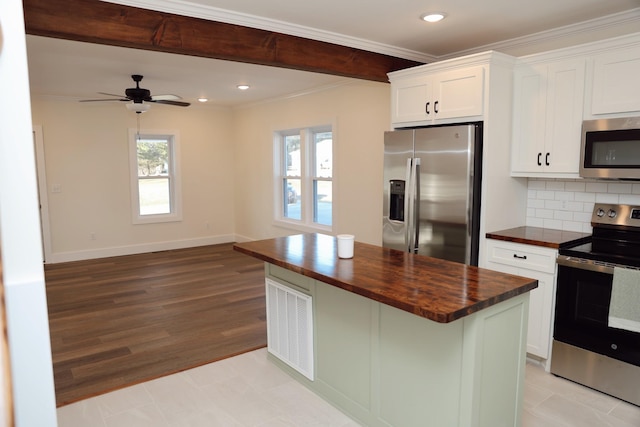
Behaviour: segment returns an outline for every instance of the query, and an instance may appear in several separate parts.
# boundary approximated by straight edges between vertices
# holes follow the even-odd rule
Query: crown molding
[[[416,61],[426,63],[492,50],[506,52],[522,49],[536,51],[536,46],[551,42],[562,44],[562,40],[588,34],[595,31],[605,30],[638,22],[640,27],[640,7],[571,25],[486,45],[445,55],[438,56],[384,44],[318,29],[306,27],[291,23],[194,3],[183,0],[100,0],[106,2],[208,20],[271,31],[310,39]]]
[[[532,50],[537,52],[536,46],[553,41],[561,43],[562,39],[566,39],[594,32],[605,31],[609,29],[636,23],[639,25],[635,28],[640,28],[640,7],[622,12],[550,30],[486,45],[471,49],[460,51],[450,55],[441,56],[439,60],[457,57],[490,50],[505,52],[516,49],[525,49]],[[569,47],[573,44],[571,44],[562,47]]]

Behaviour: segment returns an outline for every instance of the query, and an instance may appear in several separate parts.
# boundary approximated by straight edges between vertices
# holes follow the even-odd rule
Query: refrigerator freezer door
[[[408,237],[411,230],[408,204],[409,202],[407,191],[411,188],[409,175],[411,162],[413,155],[413,144],[414,130],[403,130],[401,131],[385,132],[384,161],[383,218],[383,246],[404,251],[408,251]]]
[[[470,125],[416,129],[415,134],[415,157],[419,159],[420,169],[418,186],[420,190],[417,219],[418,235],[418,253],[424,255],[465,263],[469,263],[471,238],[469,224],[472,207],[474,126]]]

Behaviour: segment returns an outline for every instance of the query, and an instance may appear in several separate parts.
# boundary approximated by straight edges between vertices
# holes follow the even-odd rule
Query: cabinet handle
[[[542,153],[538,153],[537,160],[537,162],[538,166],[542,166],[541,159],[541,157]]]
[[[545,162],[546,166],[550,166],[549,159],[550,153],[546,153],[545,160]]]
[[[527,258],[527,256],[525,255],[519,256],[521,255],[513,254],[513,256],[514,258],[526,260]]]
[[[430,102],[426,102],[425,110],[427,115],[431,114],[430,113],[429,108]]]
[[[438,113],[438,105],[439,101],[435,101],[434,106],[434,113],[438,114],[436,113]]]

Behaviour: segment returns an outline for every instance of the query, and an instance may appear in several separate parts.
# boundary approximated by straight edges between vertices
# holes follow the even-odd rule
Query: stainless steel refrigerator
[[[482,147],[482,123],[471,124],[410,129],[385,132],[384,161],[383,246],[410,252],[477,266],[478,258]]]

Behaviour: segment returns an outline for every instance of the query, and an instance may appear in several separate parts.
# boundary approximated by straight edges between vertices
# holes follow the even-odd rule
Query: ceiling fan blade
[[[108,93],[102,92],[98,92],[99,94],[104,95],[113,96],[117,97],[122,98],[122,95]]]
[[[190,103],[178,101],[166,100],[156,100],[154,99],[149,102],[153,102],[161,104],[165,104],[169,105],[185,107],[190,106]]]
[[[172,94],[162,94],[160,95],[153,95],[152,98],[153,101],[169,101],[167,100],[175,101],[183,99],[180,96]]]
[[[102,102],[123,101],[130,101],[127,99],[88,99],[86,100],[81,100],[78,102]]]

